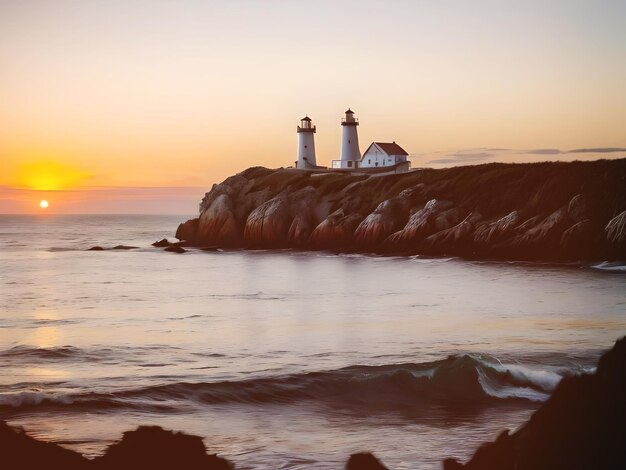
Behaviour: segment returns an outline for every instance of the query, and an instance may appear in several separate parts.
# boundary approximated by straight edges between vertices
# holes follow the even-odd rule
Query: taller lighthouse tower
[[[301,119],[301,124],[297,127],[298,139],[298,159],[296,163],[296,168],[301,169],[311,168],[316,166],[316,157],[314,139],[314,135],[316,132],[316,126],[312,125],[312,120],[307,116]]]
[[[345,113],[345,118],[341,121],[342,129],[341,162],[341,168],[356,168],[361,157],[358,140],[357,127],[359,124],[358,120],[354,116],[354,112],[349,108]]]

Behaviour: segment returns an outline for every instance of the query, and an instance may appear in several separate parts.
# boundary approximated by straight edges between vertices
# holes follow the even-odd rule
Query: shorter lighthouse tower
[[[298,139],[298,159],[296,163],[296,168],[301,169],[311,168],[317,166],[316,161],[315,145],[314,140],[314,135],[316,132],[316,126],[312,125],[312,120],[307,116],[301,119],[301,124],[297,127]]]
[[[358,120],[354,116],[354,112],[349,108],[345,113],[345,118],[341,121],[342,129],[342,136],[341,153],[340,168],[357,168],[361,156],[358,139],[357,128],[359,124]]]

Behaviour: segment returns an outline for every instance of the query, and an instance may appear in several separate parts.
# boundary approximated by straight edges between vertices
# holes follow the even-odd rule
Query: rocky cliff
[[[178,227],[176,237],[189,245],[231,248],[287,248],[403,254],[450,255],[477,258],[537,259],[565,261],[583,260],[626,259],[626,159],[586,162],[551,162],[527,164],[491,164],[436,170],[428,169],[393,175],[359,175],[347,173],[317,173],[288,169],[250,168],[215,185],[201,201],[199,218],[189,220]]]

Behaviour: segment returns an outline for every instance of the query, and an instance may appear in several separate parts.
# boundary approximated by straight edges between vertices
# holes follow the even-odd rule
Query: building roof
[[[344,113],[347,114],[354,114],[354,113],[350,108]]]
[[[305,116],[305,118],[302,118],[301,121],[312,121],[310,120],[312,119],[307,116],[309,115]]]
[[[394,142],[390,143],[378,142],[372,142],[381,148],[386,154],[391,155],[408,155],[408,153],[397,144]]]

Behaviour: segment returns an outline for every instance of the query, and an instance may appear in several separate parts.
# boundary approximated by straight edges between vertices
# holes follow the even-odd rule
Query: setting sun
[[[48,207],[49,205],[48,201],[46,200],[41,200],[39,204],[40,207],[44,209]]]

